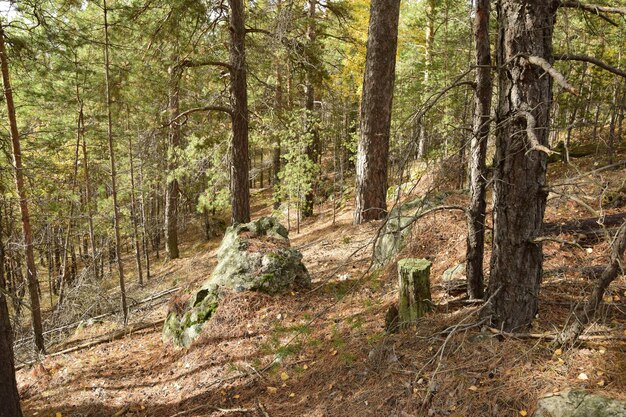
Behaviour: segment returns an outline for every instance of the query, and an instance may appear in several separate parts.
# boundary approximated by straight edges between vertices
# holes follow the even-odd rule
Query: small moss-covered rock
[[[535,417],[621,417],[626,416],[626,403],[580,390],[567,390],[547,395],[538,401]]]
[[[196,293],[189,298],[189,303],[186,309],[170,312],[166,321],[163,332],[164,339],[171,340],[177,345],[189,346],[201,331],[203,325],[214,313],[225,290],[238,292],[247,291],[258,291],[270,294],[280,293],[293,288],[310,286],[310,276],[302,261],[302,256],[300,252],[290,247],[287,230],[274,217],[265,217],[253,222],[234,225],[228,228],[217,252],[218,264],[209,278]]]

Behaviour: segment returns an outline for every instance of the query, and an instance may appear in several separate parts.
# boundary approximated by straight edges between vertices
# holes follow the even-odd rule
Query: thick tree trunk
[[[172,65],[169,69],[170,84],[169,87],[169,102],[168,104],[170,121],[169,130],[168,153],[168,170],[165,201],[165,225],[164,229],[165,235],[165,248],[168,259],[175,259],[179,258],[178,238],[178,197],[179,193],[178,182],[176,178],[177,162],[177,155],[180,145],[180,127],[179,123],[172,121],[179,115],[179,104],[180,82],[182,74],[182,69],[177,63],[178,57],[174,56]]]
[[[356,205],[354,215],[354,223],[359,224],[366,221],[384,218],[387,211],[386,200],[388,173],[388,162],[391,116],[394,83],[400,0],[373,0],[371,4],[361,111],[361,135],[358,146],[356,192]]]
[[[27,193],[25,188],[20,141],[11,86],[9,70],[9,62],[4,40],[4,29],[0,20],[0,66],[4,89],[12,147],[13,162],[15,177],[15,182],[19,200],[27,270],[27,282],[31,303],[30,307],[36,350],[41,353],[45,353],[45,349],[38,288],[37,273],[34,254]]]
[[[480,299],[484,296],[483,271],[485,224],[487,174],[486,163],[487,142],[489,137],[491,104],[493,85],[491,75],[491,61],[489,31],[489,24],[490,0],[475,0],[474,37],[477,68],[476,69],[476,83],[475,104],[472,139],[470,145],[470,201],[468,213],[468,223],[466,271],[468,283],[468,294],[471,299]]]
[[[118,269],[121,298],[121,305],[125,325],[128,320],[128,311],[126,299],[124,272],[122,258],[120,228],[120,212],[118,204],[116,178],[116,168],[112,126],[112,104],[110,87],[109,70],[110,65],[109,56],[109,36],[108,31],[107,8],[106,0],[103,1],[104,22],[104,32],[105,38],[104,53],[105,75],[106,98],[107,108],[107,127],[108,145],[111,174],[111,190],[113,202],[114,216],[115,249]]]
[[[248,113],[245,48],[245,37],[244,6],[242,0],[229,0],[230,10],[230,34],[231,38],[230,47],[231,94],[232,112],[232,122],[233,138],[231,160],[231,191],[232,223],[245,223],[250,221],[249,184],[248,130]]]
[[[21,417],[22,415],[18,390],[15,375],[15,370],[13,352],[13,342],[11,326],[8,312],[8,308],[4,292],[6,290],[4,268],[4,249],[2,241],[0,240],[0,405],[0,417]],[[2,234],[2,226],[0,221],[0,239]]]
[[[499,39],[498,55],[499,81],[499,100],[497,113],[496,152],[494,163],[494,218],[493,247],[488,295],[492,297],[491,314],[492,326],[508,331],[513,331],[530,324],[538,311],[538,298],[542,273],[542,245],[533,241],[541,234],[547,194],[546,179],[547,155],[538,149],[548,146],[549,114],[552,98],[551,89],[552,79],[541,67],[532,65],[526,57],[533,55],[552,63],[552,36],[557,3],[543,0],[501,0],[498,7]]]

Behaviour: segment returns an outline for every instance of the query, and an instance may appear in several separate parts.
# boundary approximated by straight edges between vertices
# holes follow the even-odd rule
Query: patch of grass
[[[386,336],[386,332],[382,331],[373,334],[367,337],[367,341],[369,345],[372,345],[377,343],[381,340]]]
[[[340,360],[347,365],[351,365],[355,363],[357,358],[356,359],[356,355],[353,354],[348,352],[342,352],[340,355]]]
[[[365,321],[361,315],[356,315],[354,316],[348,317],[347,322],[353,330],[357,330],[362,328],[365,322]]]

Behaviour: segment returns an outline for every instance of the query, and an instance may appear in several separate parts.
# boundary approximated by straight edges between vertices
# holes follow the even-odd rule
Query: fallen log
[[[106,343],[121,339],[135,332],[157,326],[162,326],[166,320],[162,319],[152,322],[141,322],[129,325],[124,328],[105,335],[99,336],[79,345],[66,349],[50,353],[44,357],[54,357],[82,350]],[[28,366],[32,365],[38,362],[36,359],[32,361],[26,362],[16,367],[16,371]]]
[[[542,234],[545,236],[553,236],[563,234],[577,235],[577,243],[589,243],[605,237],[607,231],[611,232],[617,230],[622,223],[626,220],[626,212],[603,216],[579,219],[575,219],[562,223],[544,223]]]
[[[515,333],[502,331],[498,329],[489,327],[489,332],[495,335],[523,340],[534,339],[534,340],[557,341],[559,337],[559,334],[545,333]],[[626,341],[626,336],[616,335],[579,335],[578,340],[586,342],[625,341]]]
[[[77,327],[86,320],[99,320],[116,314],[120,312],[118,309],[107,313],[82,319],[76,322],[72,323],[45,331],[42,335],[46,336],[56,332],[59,332]],[[154,294],[144,299],[129,305],[128,309],[134,309],[142,305],[158,299],[178,291],[181,287],[173,287]],[[18,348],[24,344],[33,340],[33,336],[29,336],[21,339],[14,342],[14,348]]]

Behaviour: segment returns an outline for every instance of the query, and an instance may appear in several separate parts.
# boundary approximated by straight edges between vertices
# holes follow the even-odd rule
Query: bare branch
[[[559,54],[554,56],[554,59],[560,61],[578,61],[591,63],[619,76],[626,78],[626,71],[620,69],[612,66],[596,58],[588,56],[582,55]]]
[[[527,56],[528,61],[532,64],[541,67],[545,71],[562,87],[574,95],[579,97],[579,91],[568,82],[566,78],[547,61],[543,58],[536,56]]]
[[[529,144],[530,142],[531,148],[526,152],[536,151],[545,153],[549,156],[553,154],[558,154],[558,152],[552,151],[547,146],[541,145],[535,133],[536,123],[536,119],[530,112],[521,110],[516,113],[516,118],[522,118],[526,120],[526,128]]]
[[[622,7],[613,7],[591,4],[587,4],[576,1],[561,1],[559,7],[566,8],[574,8],[593,13],[600,16],[600,13],[605,13],[626,15],[626,8]]]
[[[219,61],[196,61],[185,59],[178,64],[178,67],[184,68],[188,68],[206,66],[216,66],[223,67],[229,70],[231,69],[231,65],[227,63]]]
[[[275,35],[271,32],[267,30],[259,28],[251,28],[249,27],[245,29],[246,34],[251,33],[258,33],[263,34],[269,36],[273,36]]]
[[[231,108],[223,106],[205,106],[203,107],[193,108],[185,111],[181,113],[167,123],[162,126],[166,127],[174,123],[178,120],[182,118],[186,119],[189,115],[193,113],[202,112],[215,111],[228,113],[232,117],[233,112]]]

